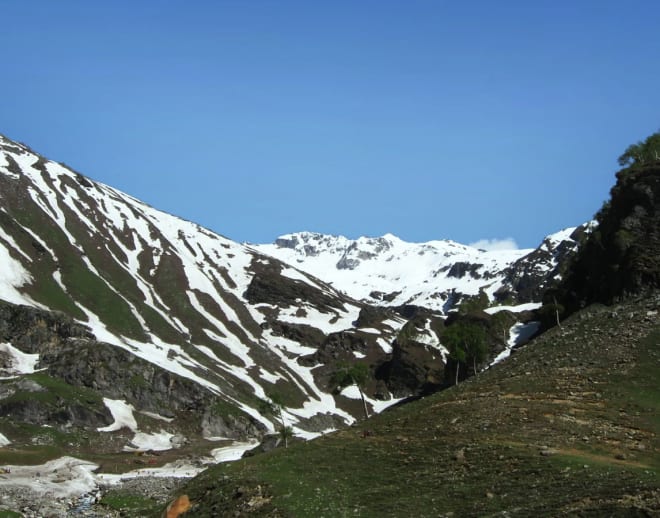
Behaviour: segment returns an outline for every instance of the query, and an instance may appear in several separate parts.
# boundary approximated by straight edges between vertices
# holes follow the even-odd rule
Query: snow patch
[[[98,468],[97,464],[71,457],[62,457],[41,465],[31,466],[10,465],[3,468],[10,470],[10,474],[2,479],[2,487],[28,488],[38,494],[47,494],[55,498],[69,498],[89,492],[97,486],[96,476],[92,473]]]
[[[175,419],[173,418],[168,418],[156,413],[145,411],[139,411],[139,413],[151,418],[169,423],[173,421]]]
[[[487,308],[484,311],[489,314],[493,315],[501,311],[508,311],[516,313],[517,312],[530,311],[538,309],[543,305],[540,303],[533,302],[531,303],[526,303],[514,306],[498,306]]]
[[[8,369],[0,369],[1,372],[3,370],[12,377],[22,374],[29,374],[37,371],[36,366],[39,360],[39,354],[33,354],[25,353],[14,347],[8,343],[2,343],[0,346],[0,353],[8,354],[11,367]],[[42,371],[46,369],[38,369]]]
[[[0,434],[0,447],[3,447],[8,445],[12,443],[11,442],[6,436],[1,433]]]
[[[494,359],[490,365],[491,366],[496,364],[510,356],[512,349],[516,346],[530,339],[538,330],[541,322],[533,321],[528,323],[517,323],[509,329],[509,339],[506,348]]]
[[[214,449],[210,452],[214,463],[218,463],[232,461],[240,459],[244,453],[258,445],[258,441],[251,441],[247,442],[237,442],[231,445]]]
[[[391,406],[401,401],[406,398],[392,398],[388,400],[378,400],[369,398],[366,394],[363,394],[366,402],[371,406],[374,413],[379,413]],[[349,385],[342,390],[340,394],[350,399],[361,400],[360,391],[356,385]]]
[[[161,430],[160,432],[154,433],[137,432],[134,436],[129,445],[124,447],[124,451],[148,451],[146,450],[161,451],[168,450],[174,447],[172,440],[174,434]]]
[[[0,244],[0,264],[2,265],[0,277],[0,299],[15,304],[25,304],[33,306],[35,305],[31,299],[17,289],[33,281],[32,277],[22,265],[22,264],[13,258],[5,247]]]
[[[110,432],[119,430],[125,427],[135,432],[138,428],[137,423],[133,415],[134,407],[122,400],[113,400],[108,398],[104,398],[103,401],[106,406],[113,416],[114,422],[106,427],[97,428],[97,431],[102,432]]]

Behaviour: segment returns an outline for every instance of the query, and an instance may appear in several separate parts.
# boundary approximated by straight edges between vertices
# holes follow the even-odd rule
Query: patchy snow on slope
[[[381,348],[385,354],[391,354],[393,350],[392,346],[388,341],[381,337],[379,337],[376,342]]]
[[[6,436],[1,433],[0,434],[0,447],[3,447],[8,445],[12,443],[11,442]]]
[[[388,400],[380,400],[372,399],[365,395],[364,398],[371,407],[374,413],[379,413],[391,406],[401,401],[406,398],[392,398]],[[356,385],[350,385],[341,390],[341,395],[350,399],[361,400],[360,391]]]
[[[107,398],[103,398],[104,403],[111,413],[114,419],[113,423],[105,427],[97,428],[99,432],[110,432],[119,430],[125,427],[136,433],[128,446],[124,446],[124,451],[144,451],[149,450],[160,451],[172,449],[174,446],[171,440],[175,435],[162,430],[157,433],[147,433],[138,431],[138,426],[133,413],[135,409],[133,405],[129,404],[122,400],[114,400]],[[168,419],[161,416],[156,416],[164,421]]]
[[[139,411],[139,413],[151,418],[169,423],[173,421],[175,419],[173,418],[169,418],[156,413],[145,411]]]
[[[547,236],[545,239],[547,241],[551,244],[556,245],[562,242],[570,239],[571,234],[575,231],[577,227],[568,227]]]
[[[152,342],[146,343],[124,337],[119,337],[109,331],[96,314],[79,305],[82,311],[87,315],[88,319],[85,323],[91,330],[98,340],[120,347],[147,361],[191,380],[217,394],[219,390],[217,386],[194,372],[189,367],[198,368],[201,372],[206,368],[194,360],[178,345],[167,343],[151,334]]]
[[[307,304],[302,304],[301,306],[281,309],[279,315],[279,320],[288,323],[303,325],[309,325],[320,330],[326,335],[337,332],[343,331],[353,327],[353,322],[359,317],[359,307],[347,304],[348,311],[344,312],[336,310],[329,313],[325,313]]]
[[[278,349],[297,356],[304,356],[312,354],[316,352],[316,348],[301,345],[300,343],[282,336],[275,336],[270,329],[264,330],[264,337],[270,345],[272,351],[274,348],[276,353]]]
[[[185,459],[180,459],[159,467],[142,468],[121,474],[100,473],[96,477],[99,483],[110,485],[117,485],[123,481],[146,476],[160,478],[191,478],[197,475],[206,469],[210,465],[223,462],[228,462],[240,459],[244,452],[255,447],[259,443],[255,441],[249,442],[234,442],[227,446],[213,449],[209,457],[202,458],[200,462],[193,463]]]
[[[509,329],[509,339],[506,348],[497,356],[495,358],[490,365],[491,366],[496,364],[510,356],[512,349],[516,346],[530,339],[538,330],[541,322],[534,321],[527,323],[517,323]]]
[[[263,368],[259,368],[259,377],[270,383],[275,384],[280,379],[284,380],[283,376],[280,374],[273,374],[267,371]]]
[[[0,277],[0,299],[15,304],[21,304],[34,305],[34,303],[28,296],[23,294],[17,289],[32,281],[32,277],[22,265],[10,255],[7,249],[0,243],[0,264],[2,265]]]
[[[296,269],[289,267],[284,267],[281,271],[281,275],[293,280],[301,281],[314,287],[322,291],[327,291],[326,289],[313,282],[308,276]]]
[[[17,375],[33,373],[37,371],[36,366],[39,360],[39,354],[33,354],[25,353],[14,347],[8,343],[0,343],[0,353],[5,353],[9,358],[10,368],[6,369],[0,369],[0,373],[3,371],[11,377],[15,377]],[[46,369],[38,369],[42,371]]]

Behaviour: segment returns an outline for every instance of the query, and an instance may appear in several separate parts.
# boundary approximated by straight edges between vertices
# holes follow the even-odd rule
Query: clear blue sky
[[[23,0],[3,3],[0,72],[0,132],[99,181],[107,183],[164,210],[206,226],[237,241],[270,242],[281,233],[308,230],[356,237],[390,232],[412,242],[446,238],[468,243],[484,238],[514,238],[521,247],[536,246],[545,234],[589,220],[607,197],[617,168],[616,157],[630,144],[660,129],[660,1],[569,1],[315,0],[155,1]]]

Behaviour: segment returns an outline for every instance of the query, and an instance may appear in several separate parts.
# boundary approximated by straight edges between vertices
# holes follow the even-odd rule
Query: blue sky
[[[259,0],[213,1],[39,1],[3,2],[0,80],[0,132],[95,179],[122,190],[158,208],[196,222],[237,241],[270,242],[283,233],[306,230],[357,237],[393,233],[410,242],[450,238],[467,244],[482,239],[513,238],[522,247],[535,247],[546,234],[589,220],[607,197],[617,168],[616,157],[630,144],[660,129],[660,1],[538,1],[346,0],[320,1]]]

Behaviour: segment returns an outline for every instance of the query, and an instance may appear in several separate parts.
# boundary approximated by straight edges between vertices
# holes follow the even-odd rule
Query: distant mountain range
[[[447,240],[418,243],[408,243],[390,234],[376,238],[362,237],[353,241],[344,237],[305,232],[283,235],[270,245],[251,245],[255,250],[276,258],[324,281],[352,298],[374,305],[398,306],[411,304],[446,313],[467,297],[475,297],[484,292],[489,302],[527,303],[539,301],[542,290],[559,278],[566,261],[577,249],[586,232],[591,231],[594,222],[577,227],[568,228],[546,237],[537,249],[486,251]]]

